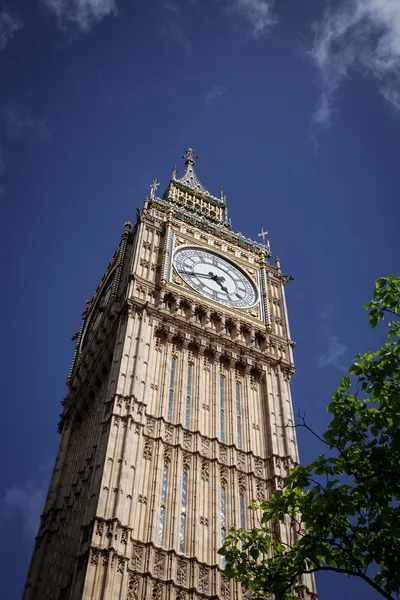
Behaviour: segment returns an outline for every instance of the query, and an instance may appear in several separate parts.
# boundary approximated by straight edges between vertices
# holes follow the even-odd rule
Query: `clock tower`
[[[289,382],[294,369],[284,288],[288,278],[282,274],[278,257],[271,265],[269,244],[255,242],[232,230],[223,187],[218,197],[209,193],[196,177],[194,150],[186,151],[184,176],[178,178],[176,166],[163,196],[156,195],[159,182],[155,179],[134,226],[126,222],[120,243],[91,301],[86,304],[69,377],[60,423],[60,443],[23,596],[24,600],[232,600],[249,597],[247,591],[223,576],[223,558],[217,553],[230,527],[257,527],[257,513],[245,510],[252,498],[261,501],[282,485],[283,479],[299,460],[294,428],[284,426],[294,422]],[[313,577],[299,579],[297,591],[300,598],[316,598]],[[293,534],[288,524],[282,534],[288,541]]]

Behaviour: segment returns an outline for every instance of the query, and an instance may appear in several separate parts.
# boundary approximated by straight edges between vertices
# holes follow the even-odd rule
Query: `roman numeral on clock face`
[[[186,283],[199,293],[217,303],[236,308],[242,308],[249,307],[255,304],[257,300],[257,292],[251,280],[241,270],[228,260],[214,252],[192,247],[179,249],[175,251],[173,262],[174,266]]]

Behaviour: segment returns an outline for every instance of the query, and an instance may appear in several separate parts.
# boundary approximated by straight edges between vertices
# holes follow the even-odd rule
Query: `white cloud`
[[[313,117],[313,123],[318,129],[330,126],[336,93],[345,79],[354,71],[376,80],[377,86],[382,96],[395,112],[400,110],[400,0],[344,0],[339,6],[327,9],[321,21],[315,25],[315,36],[310,55],[319,73],[321,88],[321,93],[317,107]]]
[[[330,336],[327,340],[326,352],[317,357],[317,367],[321,369],[328,366],[332,366],[346,373],[347,369],[346,364],[343,357],[347,354],[348,347],[341,342],[338,336]]]
[[[272,25],[275,25],[278,21],[277,17],[273,13],[274,0],[229,0],[231,7],[240,12],[249,23],[251,27],[254,37],[259,38],[268,32]]]
[[[68,24],[74,25],[84,32],[88,32],[94,24],[99,22],[108,15],[116,15],[118,11],[116,3],[116,0],[41,0],[42,4],[51,12],[56,16],[60,26],[64,26]]]
[[[22,533],[26,536],[31,538],[37,534],[40,519],[40,515],[44,505],[46,490],[35,481],[31,480],[20,486],[13,486],[5,490],[3,498],[0,505],[0,519],[8,519],[17,516],[22,520]]]
[[[22,29],[23,27],[22,23],[14,16],[10,13],[5,10],[0,11],[0,51],[4,51],[9,41],[14,37],[16,32]]]
[[[315,360],[318,370],[329,366],[333,366],[341,371],[346,372],[348,369],[345,358],[348,350],[347,346],[342,342],[339,336],[335,335],[332,323],[333,318],[336,312],[335,304],[330,300],[322,306],[319,312],[318,318],[319,322],[318,331],[318,338],[322,343],[324,348],[323,352],[316,356]]]
[[[205,100],[207,103],[212,101],[221,96],[227,91],[227,87],[224,85],[216,85],[205,95]]]
[[[49,128],[46,122],[42,120],[35,119],[27,112],[23,111],[13,104],[9,104],[4,111],[4,118],[8,137],[13,138],[18,138],[25,134],[29,134],[38,139],[43,140],[48,139],[51,135]]]

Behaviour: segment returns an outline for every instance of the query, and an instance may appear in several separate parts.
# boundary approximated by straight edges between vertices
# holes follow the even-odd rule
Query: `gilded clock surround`
[[[127,221],[118,247],[92,300],[87,302],[71,368],[59,427],[61,440],[24,592],[23,600],[235,600],[249,597],[248,592],[224,577],[221,557],[216,553],[229,526],[240,523],[243,506],[253,498],[261,500],[280,487],[291,466],[298,462],[295,430],[286,426],[294,421],[289,382],[294,371],[291,341],[284,289],[289,278],[282,274],[278,256],[271,265],[269,244],[260,244],[232,231],[224,189],[212,197],[194,173],[194,152],[187,150],[184,174],[179,180],[176,167],[162,198],[156,195],[159,180],[155,180],[134,227]],[[172,270],[172,257],[176,248],[194,245],[222,255],[250,276],[260,292],[258,304],[245,310],[219,305],[195,292]],[[84,332],[110,274],[116,268],[111,296],[85,349],[79,353]],[[317,599],[312,575],[298,580],[299,598]],[[246,527],[255,526],[258,517],[255,513],[244,514]],[[281,525],[283,537],[292,535],[289,524]],[[161,517],[165,512],[165,521],[160,539]],[[183,504],[183,488],[187,493],[187,503]]]

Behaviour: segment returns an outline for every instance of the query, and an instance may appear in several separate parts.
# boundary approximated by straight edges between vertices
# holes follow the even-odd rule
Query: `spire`
[[[184,175],[180,178],[176,180],[196,191],[200,192],[210,197],[210,194],[207,190],[201,183],[198,178],[194,170],[194,166],[198,158],[192,148],[188,148],[182,158],[185,158],[185,170]]]

